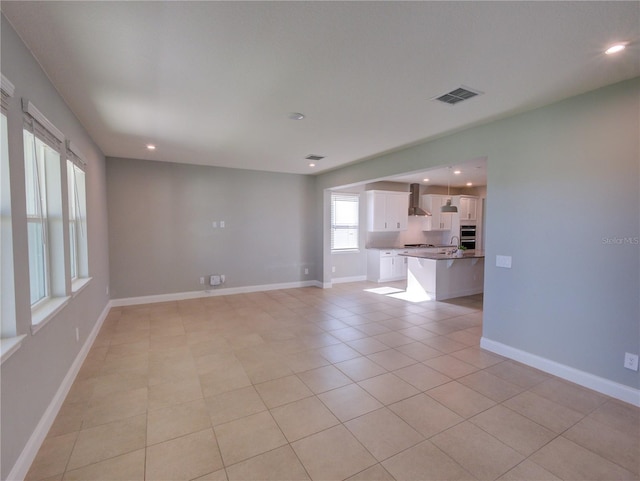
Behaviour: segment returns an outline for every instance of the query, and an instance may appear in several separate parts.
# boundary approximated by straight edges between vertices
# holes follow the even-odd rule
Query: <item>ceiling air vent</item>
[[[448,104],[453,105],[476,96],[482,94],[482,92],[475,90],[473,90],[467,87],[462,86],[445,94],[434,98],[431,100],[437,100]]]
[[[307,156],[306,155],[305,159],[314,161],[318,161],[324,158],[324,156],[317,155],[311,154]]]

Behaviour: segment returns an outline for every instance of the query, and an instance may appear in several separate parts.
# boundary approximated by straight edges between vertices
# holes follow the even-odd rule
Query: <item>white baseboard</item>
[[[156,295],[116,299],[112,299],[111,306],[116,307],[165,302],[212,297],[217,296],[259,292],[274,290],[298,288],[303,287],[324,287],[317,281],[313,280],[311,281],[302,281],[286,283],[247,286],[228,288],[217,288],[209,290],[199,291],[193,291]]]
[[[27,474],[61,407],[98,333],[111,308],[111,304],[107,303],[84,344],[75,359],[64,378],[57,391],[44,413],[9,474],[6,481],[23,480]]]
[[[522,363],[553,375],[614,398],[636,406],[640,407],[640,390],[591,374],[571,367],[489,339],[482,337],[480,344],[482,348],[508,358]]]
[[[332,284],[334,284],[356,282],[366,281],[367,279],[365,275],[360,276],[342,277],[336,278],[332,278],[331,281]]]

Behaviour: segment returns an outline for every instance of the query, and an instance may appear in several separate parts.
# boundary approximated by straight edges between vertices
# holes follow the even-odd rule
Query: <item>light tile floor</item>
[[[328,289],[304,288],[112,309],[29,472],[27,480],[425,480],[640,480],[640,409],[580,387],[480,349],[482,296],[473,296],[448,302],[411,303],[376,292],[380,286],[368,283],[350,283]]]

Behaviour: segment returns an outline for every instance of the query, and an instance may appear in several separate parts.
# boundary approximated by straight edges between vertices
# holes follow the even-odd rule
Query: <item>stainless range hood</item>
[[[431,213],[426,211],[419,207],[420,195],[420,184],[416,183],[410,185],[409,211],[408,214],[410,216],[431,216]]]

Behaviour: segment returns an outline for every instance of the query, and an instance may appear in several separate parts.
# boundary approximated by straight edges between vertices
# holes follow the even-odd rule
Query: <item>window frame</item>
[[[332,253],[351,252],[356,252],[360,250],[360,194],[343,192],[331,192],[330,197],[330,249]],[[355,223],[338,223],[336,219],[337,209],[339,202],[346,202],[355,204]],[[354,239],[353,243],[344,247],[336,247],[336,233],[343,230],[348,231],[353,231]]]

